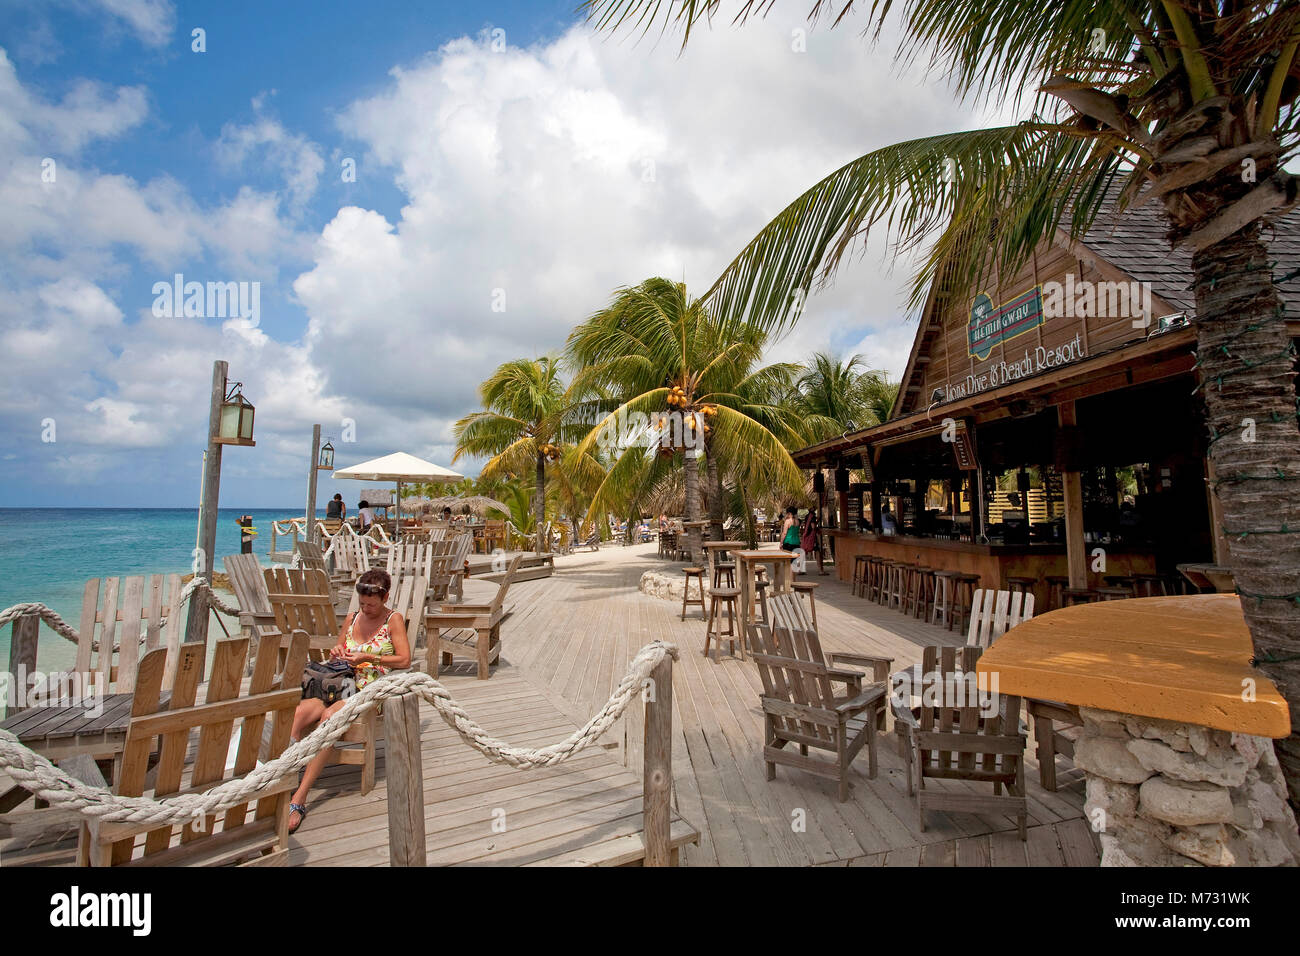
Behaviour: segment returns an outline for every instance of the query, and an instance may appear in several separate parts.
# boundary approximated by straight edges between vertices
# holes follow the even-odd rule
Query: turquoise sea
[[[83,588],[88,578],[173,572],[190,574],[197,529],[197,509],[71,509],[0,509],[0,610],[22,602],[42,602],[62,615],[74,628],[78,626]],[[221,557],[240,552],[240,533],[235,519],[244,513],[252,516],[255,529],[254,550],[263,565],[269,564],[270,520],[299,516],[302,510],[289,507],[278,509],[219,509],[215,570],[222,571]],[[42,626],[37,666],[44,671],[72,664],[74,646]],[[8,666],[10,627],[0,628],[0,670]],[[214,625],[213,634],[222,636]]]

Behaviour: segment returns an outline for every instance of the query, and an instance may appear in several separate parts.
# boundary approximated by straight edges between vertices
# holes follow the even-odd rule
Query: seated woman
[[[391,578],[386,571],[375,569],[362,573],[356,584],[360,610],[349,615],[341,628],[338,644],[330,649],[330,657],[345,660],[354,665],[358,690],[393,668],[404,669],[410,666],[410,650],[406,626],[401,614],[390,610],[385,604],[391,588]],[[295,832],[307,815],[306,797],[325,766],[330,750],[327,746],[304,768],[302,780],[290,801],[289,833]],[[306,698],[297,705],[291,737],[296,742],[315,724],[332,716],[346,702],[341,700],[328,706],[318,698]]]

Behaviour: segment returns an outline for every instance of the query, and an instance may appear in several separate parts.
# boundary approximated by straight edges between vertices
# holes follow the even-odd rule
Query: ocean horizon
[[[54,610],[76,629],[79,625],[82,597],[86,580],[99,577],[191,572],[198,524],[197,508],[0,507],[0,609],[20,603],[41,602]],[[240,552],[240,532],[235,518],[250,514],[256,532],[252,549],[263,565],[270,565],[271,519],[281,520],[303,514],[302,508],[219,508],[214,571],[222,571],[222,557]],[[37,664],[40,670],[68,667],[74,662],[75,647],[42,624]],[[11,628],[0,628],[0,665],[8,669]],[[228,618],[225,625],[233,634],[236,629]],[[211,633],[222,638],[219,627]]]

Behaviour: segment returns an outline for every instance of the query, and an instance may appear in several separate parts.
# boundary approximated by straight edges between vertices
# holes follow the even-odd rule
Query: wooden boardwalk
[[[636,588],[642,572],[653,567],[679,573],[682,564],[657,559],[654,545],[637,545],[557,557],[555,577],[517,583],[508,596],[501,665],[488,682],[475,680],[473,662],[459,662],[440,678],[486,731],[515,745],[540,746],[559,741],[603,706],[638,649],[657,638],[680,645],[681,657],[674,669],[674,839],[683,840],[694,826],[700,842],[682,847],[681,863],[690,866],[802,865],[1097,865],[1096,843],[1082,814],[1083,776],[1073,769],[1058,774],[1062,789],[1052,794],[1038,786],[1032,747],[1026,752],[1030,821],[1027,843],[1019,840],[1008,817],[930,813],[922,833],[891,732],[879,740],[880,775],[868,781],[865,754],[855,762],[850,801],[839,804],[832,781],[782,767],[775,782],[765,780],[758,672],[752,663],[725,656],[717,662],[702,657],[704,624],[696,608],[681,622],[679,604],[643,595]],[[429,864],[566,864],[627,862],[641,853],[641,720],[639,707],[593,749],[555,768],[524,771],[490,763],[466,747],[426,704],[420,713]],[[384,865],[388,861],[385,775],[381,743],[375,790],[362,797],[356,767],[328,767],[310,796],[310,817],[291,841],[290,865]],[[833,577],[815,575],[820,636],[826,650],[892,655],[898,668],[917,662],[924,644],[963,642],[961,637],[856,599]],[[68,830],[38,838],[0,838],[0,865],[71,864],[75,841]],[[933,785],[971,788],[964,782],[938,781]]]
[[[679,644],[682,656],[674,669],[674,749],[675,805],[684,818],[701,831],[700,845],[683,849],[684,865],[1050,865],[1095,866],[1098,861],[1096,841],[1083,815],[1083,775],[1072,768],[1058,773],[1060,788],[1055,794],[1039,787],[1031,744],[1026,754],[1030,823],[1027,843],[1017,838],[1012,817],[928,813],[926,832],[920,831],[915,800],[907,795],[905,777],[892,732],[879,738],[880,776],[867,779],[865,754],[856,761],[850,801],[839,804],[833,781],[785,768],[769,783],[761,757],[763,734],[758,671],[752,663],[725,656],[717,663],[702,656],[704,624],[696,607],[681,621],[679,604],[641,594],[636,586],[644,569],[657,568],[679,573],[682,564],[657,558],[653,544],[557,557],[555,577],[546,582],[528,582],[511,591],[515,611],[503,627],[504,659],[574,719],[584,719],[604,702],[637,649],[656,638]],[[865,602],[833,577],[814,574],[820,635],[825,651],[854,651],[894,657],[897,669],[918,662],[925,644],[961,644],[964,637]],[[641,730],[630,720],[623,740],[630,769],[639,766]],[[974,784],[937,780],[933,785],[972,789]]]

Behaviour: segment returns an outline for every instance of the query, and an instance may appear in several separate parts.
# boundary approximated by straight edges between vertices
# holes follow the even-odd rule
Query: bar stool
[[[736,566],[734,562],[719,562],[715,565],[713,587],[723,587],[722,578],[725,573],[727,579],[725,587],[732,588],[736,587],[735,576],[735,570]]]
[[[1166,578],[1159,574],[1135,574],[1134,579],[1134,589],[1137,596],[1145,597],[1164,596],[1169,594]]]
[[[919,566],[912,571],[911,602],[911,610],[914,617],[923,620],[928,620],[935,598],[935,579],[936,569],[923,566]]]
[[[1082,588],[1062,587],[1062,607],[1068,607],[1080,604],[1094,603],[1098,598],[1098,594],[1089,588]]]
[[[731,654],[736,655],[736,640],[739,635],[741,648],[740,659],[744,659],[745,636],[743,630],[737,633],[736,621],[739,590],[734,587],[715,587],[710,592],[710,601],[706,625],[706,641],[703,654],[708,658],[712,637],[717,636],[717,647],[720,652],[723,637],[728,638]],[[721,627],[721,615],[719,611],[719,604],[726,608],[727,626],[725,632]]]
[[[965,631],[973,609],[974,593],[980,584],[980,574],[958,573],[955,583],[955,594],[954,609],[959,631]]]
[[[1037,577],[1014,576],[1016,577],[1008,577],[1008,589],[1013,594],[1018,593],[1034,595],[1038,581]]]
[[[685,621],[687,605],[699,606],[703,616],[705,612],[704,589],[704,570],[699,567],[687,567],[683,569],[685,577],[681,620]],[[696,580],[699,589],[697,598],[689,599],[689,586],[692,579]]]
[[[817,629],[817,619],[815,605],[815,590],[820,586],[818,582],[795,581],[792,586],[794,592],[798,595],[805,595],[808,600],[813,628],[815,632]]]
[[[1116,588],[1124,588],[1136,593],[1136,581],[1134,575],[1108,575],[1103,577],[1107,587]]]
[[[959,572],[943,570],[935,572],[936,591],[931,614],[931,623],[937,626],[941,616],[950,631],[956,587],[956,582]]]
[[[770,582],[761,578],[754,583],[756,597],[760,610],[759,621],[765,625],[769,623],[765,593]],[[743,627],[747,622],[742,622]]]
[[[1136,595],[1130,587],[1117,587],[1105,587],[1097,588],[1095,592],[1099,600],[1114,600],[1131,599]]]
[[[915,566],[902,562],[891,562],[888,572],[888,587],[884,603],[887,608],[903,610],[905,591],[909,569]]]
[[[869,555],[855,555],[854,560],[851,592],[856,596],[866,596],[868,592],[868,582],[871,563],[874,559]]]
[[[881,557],[872,555],[868,560],[866,589],[864,596],[870,601],[879,603],[884,584],[884,572],[887,561]]]
[[[1048,597],[1049,609],[1057,609],[1064,606],[1063,590],[1069,586],[1069,580],[1068,576],[1050,575],[1045,577],[1049,592]]]

